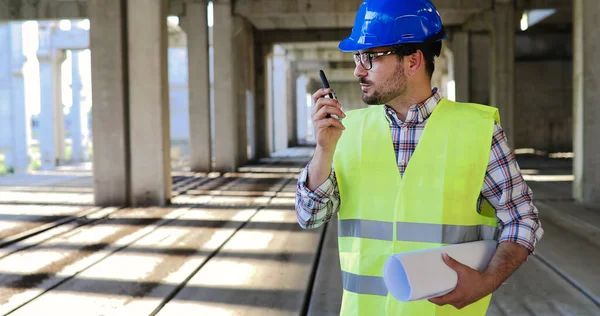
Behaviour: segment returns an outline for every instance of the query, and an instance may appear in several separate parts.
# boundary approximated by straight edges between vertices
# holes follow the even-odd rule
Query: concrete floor
[[[241,168],[238,172],[216,176],[180,172],[174,175],[174,195],[172,206],[165,208],[98,208],[91,204],[91,175],[48,174],[12,182],[6,177],[0,177],[0,315],[334,315],[338,315],[341,293],[335,224],[309,231],[300,229],[296,222],[294,207],[296,177],[310,153],[294,159],[292,153],[282,153],[278,158],[266,159],[262,163]],[[575,204],[570,198],[570,183],[563,175],[570,174],[570,161],[523,157],[521,165],[533,190],[546,233],[535,255],[495,293],[487,315],[600,315],[600,208]]]

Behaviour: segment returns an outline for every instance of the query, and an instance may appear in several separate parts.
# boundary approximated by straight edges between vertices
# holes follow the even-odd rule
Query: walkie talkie
[[[319,70],[319,74],[323,87],[327,89],[328,88],[330,88],[330,86],[326,76],[323,70]],[[329,98],[337,100],[337,98],[334,91],[332,89],[328,95]],[[341,121],[342,119],[337,116],[338,115],[330,114],[332,115],[328,114],[325,116],[328,118],[333,117]]]

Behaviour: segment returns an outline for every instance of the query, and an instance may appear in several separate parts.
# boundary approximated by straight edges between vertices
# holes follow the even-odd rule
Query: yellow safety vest
[[[399,172],[389,126],[382,105],[347,112],[343,122],[346,128],[336,148],[334,162],[341,200],[338,223],[338,242],[343,284],[341,315],[408,315],[412,316],[485,315],[491,295],[460,310],[448,305],[441,307],[424,300],[405,303],[396,300],[388,292],[382,277],[384,261],[393,254],[479,240],[497,238],[497,222],[493,208],[485,200],[481,213],[476,212],[477,200],[482,187],[489,158],[494,122],[500,122],[497,108],[475,104],[457,103],[442,98],[429,118],[419,142],[403,176]]]

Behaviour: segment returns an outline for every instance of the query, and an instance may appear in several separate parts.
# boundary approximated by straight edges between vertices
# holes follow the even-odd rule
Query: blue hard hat
[[[430,0],[364,0],[358,10],[351,35],[340,42],[339,49],[345,52],[352,52],[375,47],[395,45],[409,43],[419,43],[427,41],[439,41],[446,38],[440,16],[435,7]]]

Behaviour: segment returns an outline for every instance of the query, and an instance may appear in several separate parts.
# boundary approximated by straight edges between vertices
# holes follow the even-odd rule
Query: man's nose
[[[354,75],[359,78],[364,77],[368,74],[368,71],[363,67],[361,63],[356,63],[356,65],[354,71]]]

